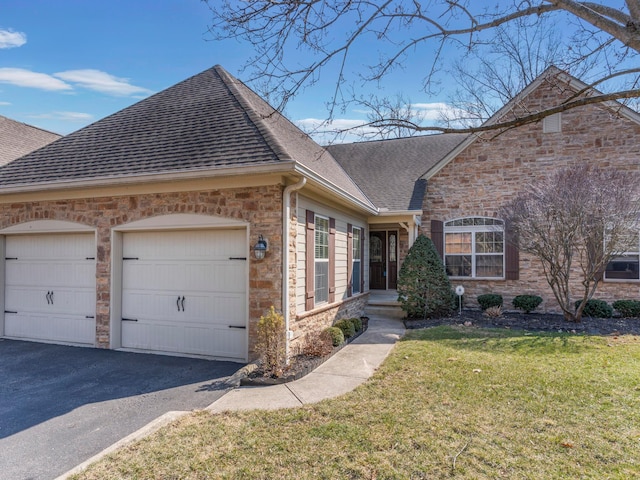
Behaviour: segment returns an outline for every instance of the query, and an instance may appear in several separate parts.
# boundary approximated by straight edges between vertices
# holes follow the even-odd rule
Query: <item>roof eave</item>
[[[261,174],[287,172],[293,171],[295,162],[287,161],[256,166],[256,164],[223,168],[210,168],[192,169],[180,171],[168,171],[149,174],[101,177],[92,179],[88,178],[66,181],[45,182],[34,184],[20,184],[7,187],[0,187],[0,194],[26,193],[43,191],[116,186],[149,183],[161,183],[179,180],[187,180],[205,178],[246,175],[250,170],[250,174]]]
[[[328,181],[313,171],[298,163],[295,167],[296,171],[318,186],[322,189],[331,193],[343,200],[355,206],[366,213],[372,215],[378,215],[379,211],[372,203],[363,201],[346,192]]]

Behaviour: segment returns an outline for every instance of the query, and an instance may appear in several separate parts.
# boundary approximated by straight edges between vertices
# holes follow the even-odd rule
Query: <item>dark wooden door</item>
[[[370,247],[369,251],[370,259],[370,289],[386,289],[386,255],[387,239],[386,232],[370,232]]]

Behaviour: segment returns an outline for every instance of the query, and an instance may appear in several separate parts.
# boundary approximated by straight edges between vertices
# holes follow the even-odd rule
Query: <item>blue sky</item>
[[[212,41],[207,31],[211,16],[206,4],[198,0],[2,0],[0,20],[0,115],[63,134],[67,134],[217,64],[242,80],[248,73],[243,74],[240,69],[251,56],[252,46],[234,41]],[[332,82],[321,83],[289,104],[285,113],[292,120],[302,126],[313,125],[313,119],[323,119],[327,114],[325,102],[331,91]],[[336,121],[336,126],[360,122],[366,117],[363,112],[349,111]],[[418,102],[427,100],[413,96],[410,100]],[[393,84],[397,89],[399,76]]]

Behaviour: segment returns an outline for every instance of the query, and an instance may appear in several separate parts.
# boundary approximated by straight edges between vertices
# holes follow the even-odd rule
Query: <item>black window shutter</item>
[[[438,220],[431,220],[431,239],[437,251],[443,260],[444,258],[444,250],[443,227],[443,222]]]

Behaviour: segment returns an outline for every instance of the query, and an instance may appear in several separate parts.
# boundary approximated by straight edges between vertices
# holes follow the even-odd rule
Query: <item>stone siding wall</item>
[[[250,224],[250,246],[254,245],[261,233],[269,242],[269,252],[264,260],[258,262],[249,254],[249,351],[253,353],[256,323],[272,304],[278,309],[282,309],[282,185],[271,185],[249,188],[240,188],[190,192],[133,195],[129,196],[29,202],[0,205],[0,229],[24,222],[46,219],[75,222],[97,228],[96,315],[96,343],[100,348],[110,347],[110,324],[111,228],[139,220],[162,215],[181,213],[208,215],[245,221]]]
[[[350,318],[362,316],[368,300],[368,294],[362,294],[324,308],[320,308],[315,311],[296,316],[290,327],[293,332],[293,339],[291,343],[291,351],[293,355],[300,353],[308,342],[314,342],[322,330],[333,325],[337,321],[344,318]]]
[[[558,133],[543,133],[542,122],[513,129],[502,133],[490,132],[477,140],[433,177],[429,179],[423,207],[422,232],[430,236],[430,220],[446,221],[456,218],[474,216],[497,217],[500,207],[511,199],[525,185],[566,166],[585,163],[631,171],[640,171],[640,125],[599,106],[586,106],[562,113],[562,131]],[[551,291],[545,280],[539,262],[520,252],[519,281],[452,280],[454,285],[460,284],[465,286],[466,306],[477,306],[475,296],[485,293],[501,293],[505,299],[505,307],[510,308],[512,297],[521,294],[539,294],[544,300],[542,308],[546,311],[560,311]],[[529,111],[535,111],[558,103],[569,94],[558,87],[545,83],[530,95],[522,107]],[[598,287],[595,297],[610,301],[624,298],[640,299],[640,282],[605,282]]]

